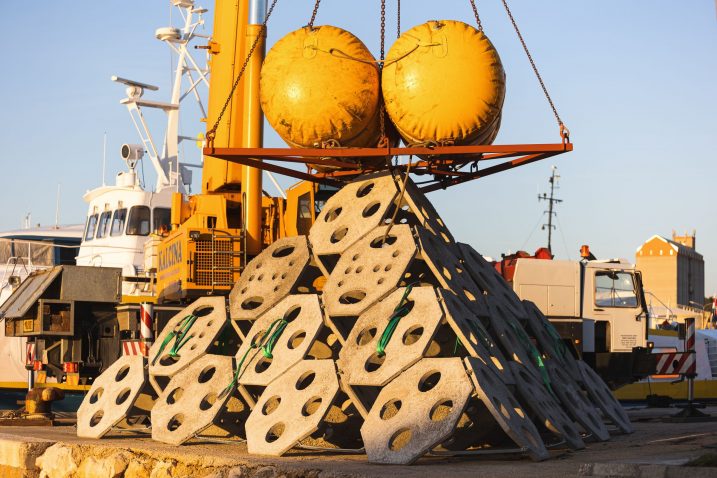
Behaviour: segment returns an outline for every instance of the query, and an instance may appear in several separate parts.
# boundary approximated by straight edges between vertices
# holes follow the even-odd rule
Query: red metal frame
[[[425,192],[435,191],[534,162],[573,150],[573,145],[565,137],[563,143],[545,144],[458,146],[349,148],[221,148],[207,147],[202,151],[205,155],[309,181],[338,186],[358,175],[389,169],[403,172],[408,166],[408,161],[399,161],[398,157],[419,156],[418,160],[411,163],[411,174],[433,176],[420,188]],[[302,164],[306,166],[306,173],[268,160],[291,164]],[[478,168],[481,161],[507,160],[482,169]],[[321,164],[321,170],[317,170],[313,165]],[[396,162],[390,162],[396,156]]]

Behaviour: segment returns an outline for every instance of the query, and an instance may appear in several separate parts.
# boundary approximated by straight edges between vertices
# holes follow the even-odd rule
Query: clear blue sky
[[[588,243],[599,257],[626,257],[633,261],[636,248],[651,235],[697,230],[697,249],[705,256],[707,295],[717,292],[717,167],[714,148],[717,129],[717,25],[714,0],[606,0],[599,2],[560,0],[511,0],[511,6],[575,144],[575,152],[430,195],[456,237],[490,256],[523,248],[531,251],[545,242],[545,231],[535,230],[545,206],[537,202],[537,193],[547,191],[550,166],[556,164],[562,177],[558,222],[553,248],[559,258],[576,258],[580,244]],[[71,2],[17,2],[3,11],[5,34],[0,46],[5,64],[0,79],[3,100],[0,109],[0,164],[2,171],[0,229],[18,228],[26,212],[32,212],[33,223],[54,224],[56,184],[62,183],[62,223],[82,223],[86,210],[80,195],[101,182],[102,132],[108,133],[108,180],[122,167],[117,152],[121,143],[138,141],[124,107],[118,104],[124,89],[108,80],[113,73],[164,87],[154,98],[164,100],[170,76],[170,58],[165,46],[153,38],[154,29],[169,23],[169,0],[78,0]],[[558,136],[555,122],[498,0],[477,0],[486,32],[499,50],[507,73],[507,94],[502,127],[497,143],[555,142]],[[316,24],[332,24],[353,31],[378,55],[379,0],[359,2],[324,0]],[[403,0],[403,30],[432,18],[473,21],[468,0]],[[307,22],[314,2],[307,0],[280,0],[269,27],[269,44]],[[395,32],[395,1],[388,0],[389,45]],[[183,133],[196,135],[203,127],[185,120]],[[279,146],[282,142],[270,131],[265,144]],[[208,17],[207,32],[211,32],[212,16]]]

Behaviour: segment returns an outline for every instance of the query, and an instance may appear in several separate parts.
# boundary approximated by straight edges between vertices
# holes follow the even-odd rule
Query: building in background
[[[670,322],[681,321],[686,317],[695,317],[701,321],[705,295],[704,278],[704,257],[696,251],[696,232],[679,236],[673,231],[671,240],[655,234],[639,247],[636,252],[636,268],[642,272],[647,303],[653,315]]]

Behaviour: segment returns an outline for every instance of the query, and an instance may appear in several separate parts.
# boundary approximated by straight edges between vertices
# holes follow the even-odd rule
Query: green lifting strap
[[[389,319],[387,324],[379,340],[376,348],[376,352],[379,357],[385,356],[385,349],[389,342],[401,318],[402,318],[408,314],[409,310],[406,306],[408,297],[414,286],[418,282],[414,282],[407,286],[399,303],[394,309],[393,313]]]
[[[238,363],[231,382],[227,386],[217,398],[222,399],[228,394],[232,392],[236,386],[243,370],[244,363],[252,349],[260,348],[264,356],[268,358],[273,358],[272,352],[277,340],[281,335],[288,323],[284,318],[274,320],[257,343],[252,342]]]
[[[198,318],[197,316],[190,314],[183,318],[179,325],[167,334],[161,344],[157,354],[152,361],[152,365],[154,365],[165,349],[168,344],[174,339],[175,340],[174,344],[167,355],[172,357],[176,357],[179,351],[192,337],[187,335],[187,334]]]
[[[553,339],[556,345],[556,349],[563,360],[568,352],[567,348],[565,344],[557,332],[555,328],[549,321],[545,320],[546,321],[541,321],[542,325],[546,329]]]
[[[550,381],[545,365],[539,352],[535,346],[532,343],[524,330],[518,325],[517,327],[513,320],[508,322],[515,331],[522,343],[528,349],[536,364],[546,387],[551,395],[555,396]]]

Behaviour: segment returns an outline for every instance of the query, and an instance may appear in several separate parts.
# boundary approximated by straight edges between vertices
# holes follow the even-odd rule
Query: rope
[[[225,388],[217,398],[222,399],[232,392],[237,384],[243,370],[243,365],[250,352],[254,349],[260,348],[264,356],[268,358],[273,358],[272,352],[276,342],[288,323],[284,318],[274,320],[261,337],[258,342],[251,342],[249,346],[237,365],[232,381]]]
[[[569,135],[569,131],[562,121],[541,76],[524,39],[508,5],[506,0],[501,0],[512,24],[522,46],[527,56],[533,70],[539,82],[545,96],[552,110],[561,131],[561,135]]]
[[[412,154],[408,162],[405,176],[402,182],[402,186],[400,194],[398,199],[395,204],[394,211],[383,238],[381,243],[385,243],[390,231],[394,224],[399,210],[401,209],[401,204],[403,200],[405,193],[407,183],[409,179],[409,175],[411,167]]]
[[[234,82],[227,98],[213,126],[207,133],[205,137],[209,146],[213,147],[216,132],[218,127],[224,114],[230,103],[234,93],[260,41],[263,37],[266,31],[266,26],[278,0],[273,0],[259,31],[241,68]]]
[[[407,315],[409,311],[406,305],[408,297],[416,282],[415,282],[407,286],[399,303],[394,309],[393,315],[389,318],[388,323],[379,340],[376,349],[377,354],[380,358],[385,355],[385,349],[389,342],[401,318]]]
[[[187,334],[198,318],[197,316],[190,314],[185,317],[175,329],[168,333],[161,344],[157,354],[152,361],[153,366],[163,353],[167,345],[174,339],[175,341],[168,354],[171,357],[177,357],[180,349],[190,340],[192,336],[188,336]]]

